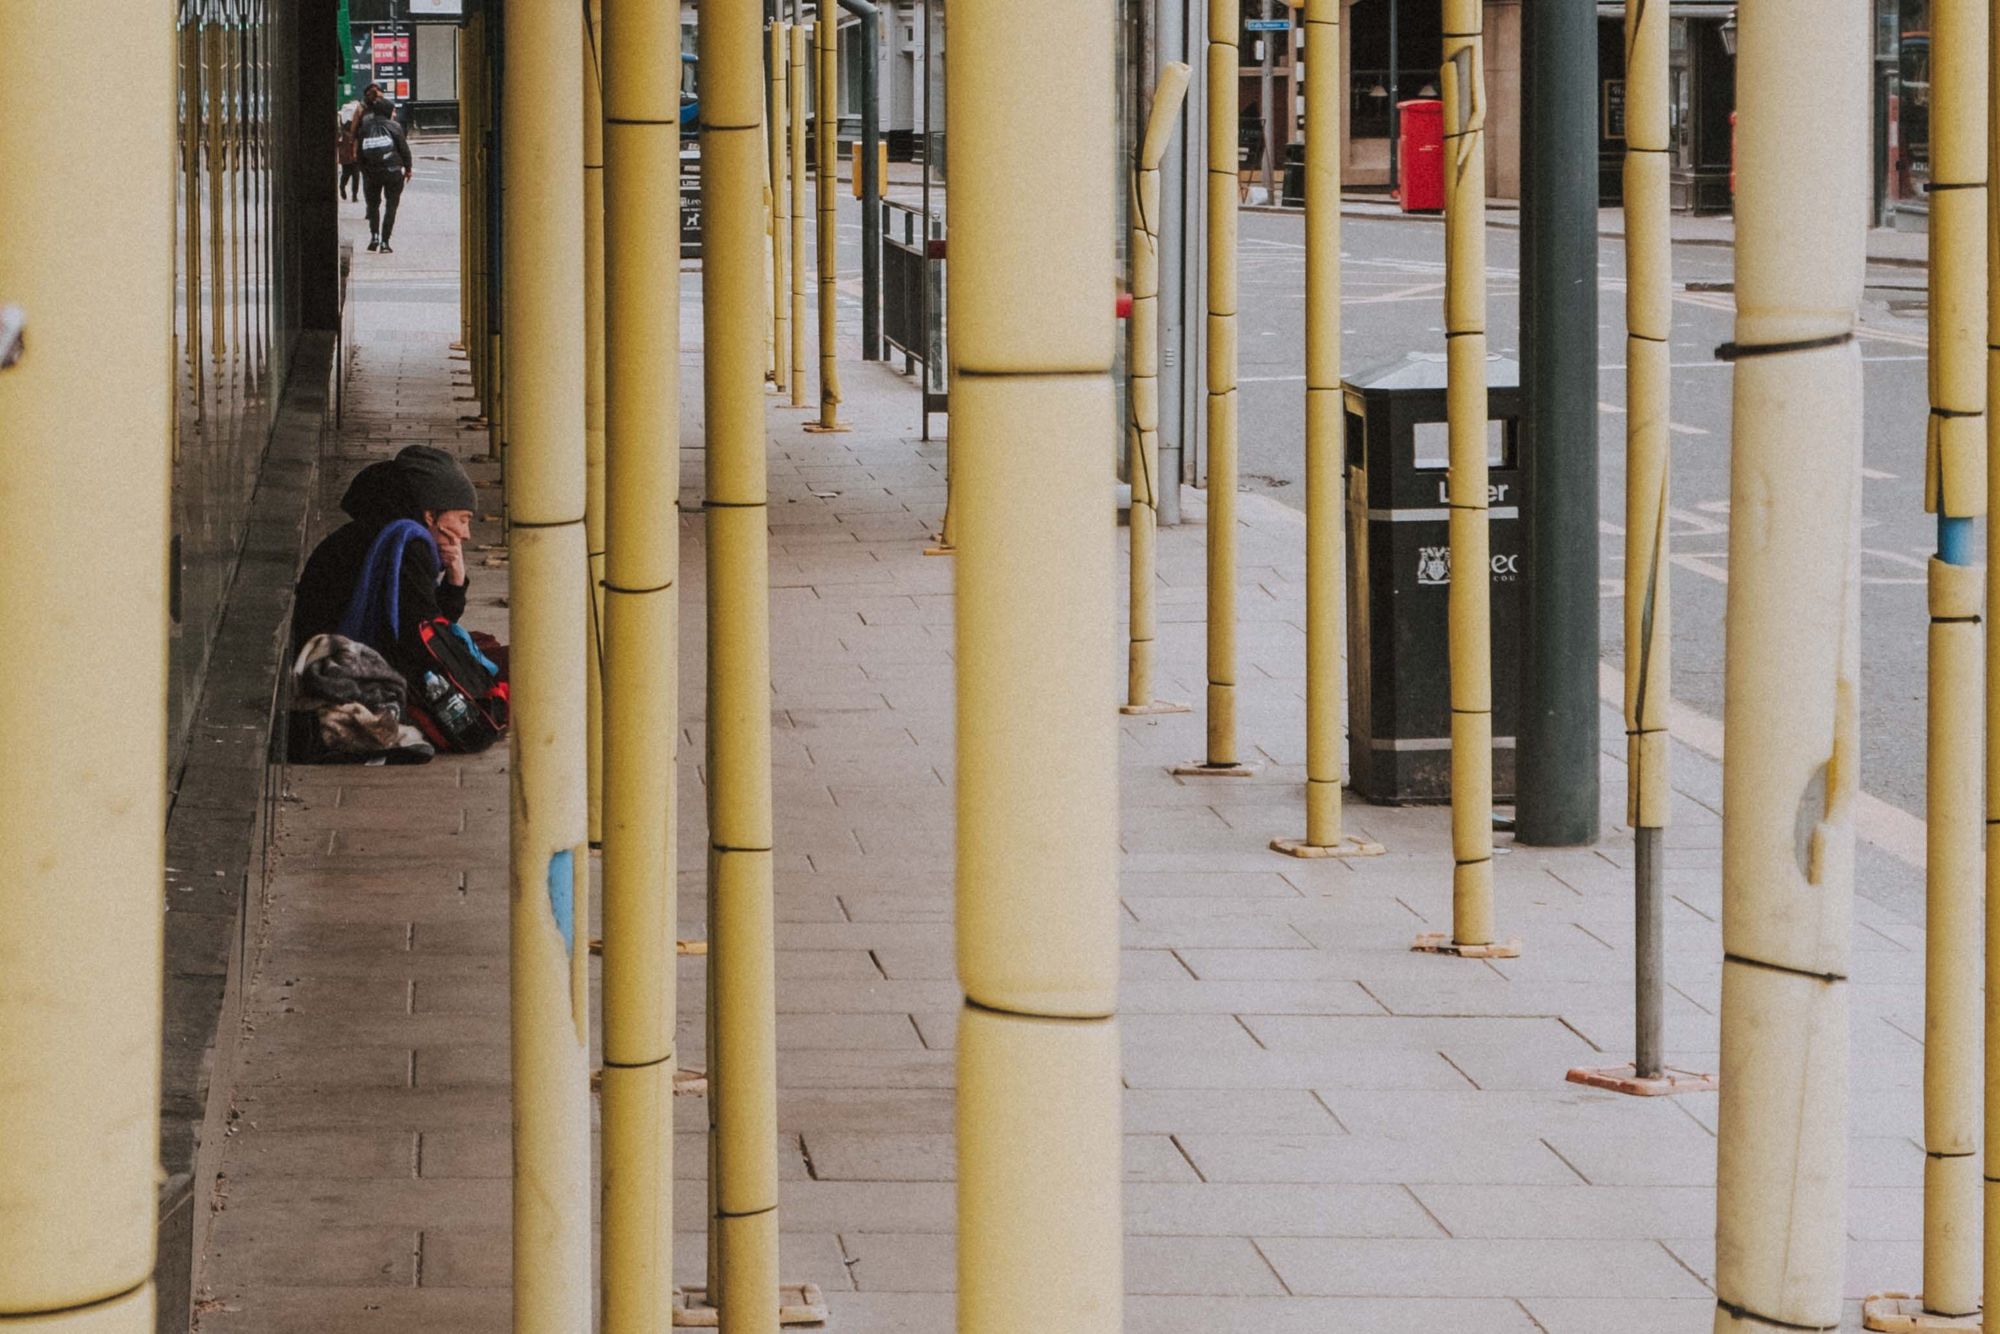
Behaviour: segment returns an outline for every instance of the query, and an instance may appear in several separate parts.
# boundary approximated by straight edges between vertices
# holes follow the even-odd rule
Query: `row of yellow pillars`
[[[506,156],[511,162],[576,164],[507,182],[505,295],[510,357],[508,426],[516,696],[513,865],[516,1147],[516,1329],[544,1334],[590,1327],[586,928],[589,842],[604,846],[603,1313],[606,1331],[660,1330],[680,1306],[717,1308],[725,1329],[775,1331],[779,1318],[768,563],[765,494],[765,355],[775,349],[779,383],[802,384],[804,295],[803,227],[804,30],[770,27],[768,86],[759,6],[750,0],[705,5],[700,24],[708,706],[710,1258],[708,1280],[677,1298],[672,1279],[672,1103],[675,1067],[675,756],[678,727],[679,259],[679,222],[679,12],[641,0],[591,0],[581,22],[520,2],[507,7]],[[832,190],[821,176],[822,400],[832,422]],[[582,159],[557,152],[565,123],[544,113],[574,93],[586,112]],[[821,24],[820,127],[830,137],[836,74],[830,20]]]
[[[960,1208],[960,1329],[1017,1329],[1024,1292],[1052,1330],[1115,1331],[1120,1307],[1116,949],[1115,727],[1099,702],[1111,692],[1109,484],[1091,446],[1113,431],[1109,148],[1114,9],[1108,2],[964,0],[950,120],[957,169],[954,385],[961,449],[959,668]],[[31,119],[0,120],[0,160],[44,164],[0,196],[0,297],[29,311],[29,352],[0,378],[0,418],[23,439],[65,439],[64,450],[7,450],[0,541],[20,579],[0,612],[17,745],[76,763],[1,769],[0,977],[0,1119],[17,1151],[0,1157],[0,1311],[33,1327],[122,1334],[150,1327],[160,939],[163,729],[132,727],[130,699],[162,697],[172,294],[154,224],[172,207],[170,120],[98,116],[71,126],[70,152],[48,160]],[[1723,1093],[1718,1141],[1717,1329],[1830,1328],[1840,1320],[1847,965],[1855,784],[1860,366],[1852,338],[1862,270],[1867,20],[1808,0],[1767,0],[1741,13],[1740,193],[1725,795]],[[506,135],[511,159],[551,166],[510,178],[504,204],[506,297],[516,701],[512,840],[516,1329],[572,1333],[590,1327],[589,1170],[585,965],[588,620],[586,291],[584,170],[547,107],[584,98],[585,42],[574,14],[518,2],[507,7]],[[666,1272],[670,1177],[660,1135],[672,1070],[672,708],[658,702],[674,648],[676,267],[657,238],[672,231],[677,24],[640,0],[606,0],[607,470],[607,703],[616,795],[607,813],[607,969],[607,1137],[637,1135],[606,1172],[606,1281],[656,1323]],[[708,283],[741,299],[705,304],[711,584],[711,905],[716,955],[715,1104],[746,1145],[714,1174],[725,1320],[769,1328],[776,1229],[770,1109],[768,676],[764,536],[758,24],[753,3],[703,7]],[[103,46],[100,15],[0,7],[0,47],[112,61],[120,86],[167,106],[170,36]],[[1972,513],[1966,460],[1939,441],[1934,492],[1948,517]],[[93,765],[67,739],[82,728],[125,738],[118,766]],[[69,60],[25,61],[26,96],[52,100]],[[55,613],[73,606],[125,608],[79,641]],[[88,562],[40,559],[84,527],[107,535]],[[1951,1300],[1931,1257],[1959,1254],[1947,1236],[1926,1251],[1927,1305]],[[1985,405],[1959,407],[1959,375],[1938,383],[1947,421]],[[1476,50],[1451,70],[1476,99]],[[1459,304],[1452,331],[1477,334],[1478,308]],[[1054,141],[1019,133],[1045,121],[1070,130]],[[113,180],[130,209],[97,207]],[[1011,724],[1032,703],[1047,727]],[[1476,103],[1447,117],[1469,133]]]

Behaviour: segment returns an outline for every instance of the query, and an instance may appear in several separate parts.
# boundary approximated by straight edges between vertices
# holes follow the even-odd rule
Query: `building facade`
[[[394,101],[408,106],[411,124],[417,129],[456,131],[458,112],[458,32],[465,16],[465,0],[345,0],[350,40],[348,55],[351,81],[356,92],[370,82],[379,83]]]

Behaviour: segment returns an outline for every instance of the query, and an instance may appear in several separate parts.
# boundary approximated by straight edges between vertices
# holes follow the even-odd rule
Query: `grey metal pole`
[[[1521,288],[1522,400],[1528,578],[1516,755],[1517,839],[1524,844],[1567,846],[1595,843],[1600,827],[1598,663],[1599,607],[1597,173],[1575,167],[1595,160],[1597,127],[1597,17],[1591,4],[1527,4],[1522,7],[1523,86]]]
[[[1640,828],[1635,831],[1636,868],[1635,885],[1636,962],[1635,975],[1635,1074],[1640,1080],[1659,1079],[1664,1073],[1663,1012],[1664,978],[1663,942],[1664,928],[1664,895],[1662,887],[1663,833],[1661,828]]]
[[[862,314],[862,359],[879,361],[882,356],[881,325],[881,264],[882,230],[879,155],[880,132],[879,65],[881,50],[880,8],[867,0],[838,0],[841,8],[860,17],[864,55],[859,89],[862,106],[861,176],[863,309]]]
[[[1388,182],[1392,195],[1399,189],[1400,179],[1399,153],[1400,137],[1400,113],[1398,107],[1400,70],[1398,44],[1399,40],[1399,0],[1388,0],[1388,71],[1387,86],[1389,106],[1389,157]]]
[[[1201,320],[1190,321],[1185,307],[1188,291],[1185,274],[1198,266],[1201,229],[1198,207],[1190,217],[1187,181],[1200,178],[1199,151],[1203,136],[1190,130],[1202,104],[1200,61],[1194,63],[1187,103],[1188,111],[1177,123],[1163,163],[1161,195],[1159,329],[1160,364],[1159,379],[1160,414],[1157,519],[1161,525],[1178,525],[1190,415],[1186,369],[1198,359],[1194,339]],[[1187,62],[1188,0],[1160,0],[1155,17],[1155,68],[1168,63]]]
[[[1262,144],[1264,203],[1268,206],[1278,203],[1274,187],[1274,158],[1277,142],[1274,101],[1274,66],[1275,40],[1272,32],[1266,30],[1259,33],[1261,50],[1260,87],[1260,114],[1262,122]],[[1263,0],[1263,16],[1266,20],[1276,17],[1276,0]]]

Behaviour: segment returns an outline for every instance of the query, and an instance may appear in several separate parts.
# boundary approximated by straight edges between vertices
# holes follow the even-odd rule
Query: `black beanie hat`
[[[419,510],[437,512],[478,509],[474,485],[457,460],[449,453],[433,446],[411,445],[400,451],[395,460],[411,502]]]

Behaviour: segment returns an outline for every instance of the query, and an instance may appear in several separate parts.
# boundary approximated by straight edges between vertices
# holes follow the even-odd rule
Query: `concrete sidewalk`
[[[1476,963],[1408,952],[1415,933],[1449,927],[1450,860],[1445,812],[1350,806],[1350,824],[1390,849],[1369,862],[1298,862],[1267,851],[1269,838],[1302,832],[1303,529],[1289,509],[1247,494],[1241,501],[1241,736],[1263,767],[1252,781],[1174,779],[1166,769],[1202,751],[1200,714],[1124,720],[1122,766],[1128,1329],[1138,1334],[1404,1331],[1705,1332],[1712,1324],[1714,1095],[1635,1100],[1564,1083],[1569,1066],[1623,1060],[1630,1049],[1630,842],[1621,832],[1593,850],[1515,850],[1498,862],[1501,931],[1523,938],[1521,958]],[[953,1328],[952,561],[920,554],[943,509],[944,445],[917,443],[916,388],[883,365],[843,365],[851,435],[806,436],[800,413],[770,402],[783,1277],[820,1285],[840,1331],[934,1334]],[[297,768],[255,951],[232,1126],[207,1260],[205,1331],[499,1331],[509,1316],[505,752],[413,769]],[[1849,1294],[1917,1284],[1922,941],[1916,930],[1865,898],[1856,902]],[[456,420],[455,307],[433,286],[454,275],[449,194],[407,195],[397,256],[366,268],[353,416],[327,473],[331,497],[360,462],[413,440],[484,449]],[[1669,876],[1669,1047],[1676,1065],[1714,1070],[1719,966],[1719,773],[1712,759],[1681,749]],[[698,275],[689,275],[684,321],[681,922],[687,936],[703,921],[703,600]],[[1197,521],[1160,533],[1161,695],[1202,698],[1204,528]],[[699,1100],[678,1102],[682,1281],[700,1280],[705,1169]],[[702,958],[680,967],[681,1060],[702,1063]],[[504,629],[504,567],[476,569],[472,624]],[[1622,811],[1622,766],[1605,756],[1607,828]],[[1036,1329],[1031,1291],[1019,1327]]]

